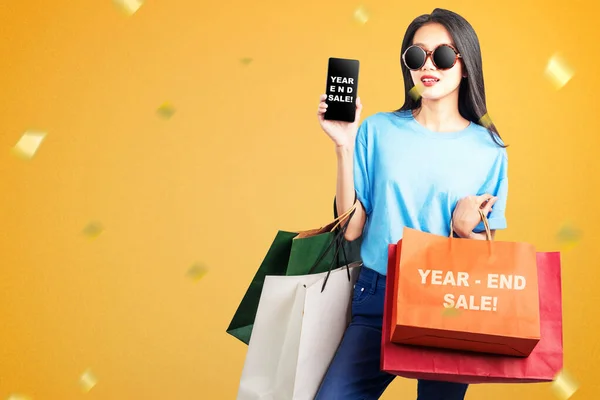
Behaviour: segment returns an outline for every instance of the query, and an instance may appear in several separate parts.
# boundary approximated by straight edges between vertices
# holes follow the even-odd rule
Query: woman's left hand
[[[489,194],[484,194],[479,196],[468,196],[459,200],[453,213],[453,231],[461,237],[468,238],[477,225],[481,222],[481,217],[479,213],[480,208],[486,216],[491,212],[493,204],[499,199]]]

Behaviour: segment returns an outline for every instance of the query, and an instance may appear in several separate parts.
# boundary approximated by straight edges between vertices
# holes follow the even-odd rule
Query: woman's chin
[[[421,94],[421,96],[422,100],[429,101],[437,101],[442,99],[446,97],[451,93],[445,90],[435,90],[438,88],[426,88]]]
[[[436,101],[440,100],[446,96],[442,94],[439,95],[435,94],[426,94],[424,93],[421,97],[422,101]]]

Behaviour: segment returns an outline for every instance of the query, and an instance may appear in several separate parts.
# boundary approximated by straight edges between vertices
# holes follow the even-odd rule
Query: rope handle
[[[484,225],[486,234],[486,240],[491,241],[492,239],[491,231],[489,227],[489,222],[483,211],[479,208],[479,213]],[[451,218],[450,223],[450,232],[449,237],[453,237],[453,223]]]

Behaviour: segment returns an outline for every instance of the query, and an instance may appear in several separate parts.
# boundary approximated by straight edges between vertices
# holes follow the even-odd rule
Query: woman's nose
[[[431,54],[426,54],[425,64],[423,65],[422,69],[429,70],[435,69],[435,65],[433,63],[432,59],[433,55]]]

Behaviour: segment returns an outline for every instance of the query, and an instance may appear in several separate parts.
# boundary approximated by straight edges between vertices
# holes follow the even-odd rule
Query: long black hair
[[[495,126],[492,122],[482,122],[482,119],[487,113],[482,66],[482,60],[479,40],[472,26],[460,15],[448,10],[437,8],[430,14],[425,14],[418,17],[408,26],[403,41],[400,56],[412,45],[415,33],[422,26],[429,23],[439,23],[447,29],[454,41],[455,47],[462,56],[463,68],[468,77],[462,79],[459,88],[459,97],[458,102],[459,112],[462,117],[472,122],[486,127],[493,141],[500,147],[505,147]],[[421,106],[421,98],[415,99],[408,93],[414,85],[409,69],[405,66],[400,57],[400,63],[404,80],[405,94],[405,103],[395,112],[418,110]]]

